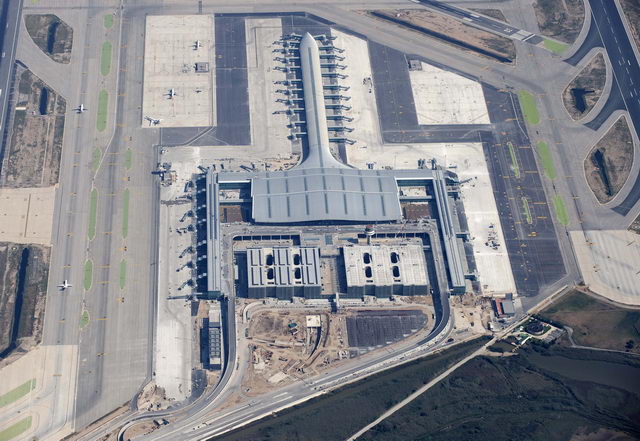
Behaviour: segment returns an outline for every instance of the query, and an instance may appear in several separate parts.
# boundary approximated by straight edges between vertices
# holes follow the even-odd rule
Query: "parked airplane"
[[[74,110],[78,113],[82,113],[86,110],[87,110],[82,103],[81,105],[80,103],[80,106],[74,109],[72,110]]]
[[[165,96],[168,96],[169,99],[171,99],[175,96],[177,95],[174,89],[175,88],[171,88]]]
[[[65,279],[62,284],[58,285],[58,289],[59,287],[61,291],[67,290],[65,289],[72,287],[72,284],[69,283],[67,279]]]
[[[157,119],[149,116],[145,116],[145,120],[149,121],[149,126],[153,126],[157,125],[162,121],[161,119]]]
[[[198,50],[198,49],[203,46],[202,45],[200,41],[201,40],[196,40],[194,46],[193,45],[194,49],[194,50]]]

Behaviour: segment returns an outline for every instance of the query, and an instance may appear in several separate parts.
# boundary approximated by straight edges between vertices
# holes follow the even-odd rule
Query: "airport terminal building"
[[[457,194],[457,179],[455,175],[437,167],[403,170],[356,169],[337,160],[331,152],[318,43],[308,32],[299,42],[299,57],[304,96],[306,135],[303,141],[303,159],[292,169],[280,171],[249,171],[239,172],[208,170],[206,176],[206,239],[199,244],[206,255],[206,289],[210,295],[220,295],[222,291],[221,226],[220,213],[221,205],[235,202],[220,198],[220,192],[233,189],[246,196],[236,201],[250,207],[250,220],[253,225],[309,225],[382,224],[401,226],[404,221],[402,203],[420,201],[430,204],[430,217],[437,225],[439,247],[442,251],[450,292],[464,292],[466,284],[465,276],[463,234],[458,235],[452,207]],[[348,280],[348,297],[358,297],[364,295],[388,296],[394,294],[427,294],[429,285],[423,249],[413,247],[392,251],[379,246],[366,250],[360,247],[346,247],[343,251]],[[314,267],[318,261],[317,251],[301,248],[285,250],[252,249],[247,251],[247,270],[249,297],[271,296],[281,298],[296,296],[311,298],[319,296],[320,271]],[[425,187],[424,196],[402,196],[401,188],[413,186]],[[363,262],[367,254],[385,265],[376,268]],[[294,265],[292,256],[299,256],[300,262]]]

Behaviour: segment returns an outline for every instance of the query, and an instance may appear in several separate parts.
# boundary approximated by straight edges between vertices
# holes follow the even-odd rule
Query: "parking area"
[[[352,316],[346,318],[349,346],[353,348],[372,349],[393,343],[417,331],[426,325],[428,319],[423,312],[419,310],[397,310],[395,311],[361,311]]]
[[[142,126],[154,125],[150,120],[158,120],[159,127],[180,127],[211,126],[216,124],[214,74],[215,70],[214,47],[214,20],[212,15],[179,15],[177,16],[148,16],[146,21],[144,68],[143,117]]]

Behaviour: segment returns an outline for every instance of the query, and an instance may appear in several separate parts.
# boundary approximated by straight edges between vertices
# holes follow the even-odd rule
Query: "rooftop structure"
[[[289,299],[294,296],[309,298],[319,298],[321,289],[320,262],[319,249],[314,247],[274,247],[272,248],[249,248],[246,252],[248,296],[252,298],[275,297],[282,299]]]
[[[402,295],[420,295],[427,294],[429,284],[425,257],[423,247],[419,244],[387,245],[376,245],[359,246],[343,246],[343,254],[346,273],[347,287],[347,296],[352,297],[358,297],[364,295],[374,295],[380,297],[389,296],[393,294]]]
[[[440,169],[394,170],[355,169],[340,162],[331,154],[326,113],[322,69],[318,44],[308,32],[300,40],[299,51],[305,107],[307,149],[301,163],[292,169],[284,171],[272,171],[218,172],[210,168],[207,174],[207,216],[208,222],[207,277],[209,294],[220,294],[222,284],[220,266],[219,189],[250,188],[252,222],[260,224],[331,223],[350,222],[368,223],[385,222],[397,222],[402,220],[399,187],[428,186],[428,194],[411,199],[433,202],[431,215],[439,224],[440,239],[448,273],[449,288],[457,292],[465,292],[465,278],[461,250],[457,243],[457,235],[450,205],[447,179],[456,179],[451,173]],[[249,290],[251,296],[263,297],[267,295],[267,286],[290,286],[285,283],[262,283],[259,278],[266,274],[248,265],[248,269],[256,272]],[[423,287],[415,290],[426,290],[427,282],[421,285],[417,280],[406,285]],[[279,290],[277,296],[292,297],[292,292]],[[315,296],[315,291],[306,288],[304,297]],[[318,295],[320,290],[318,277]]]

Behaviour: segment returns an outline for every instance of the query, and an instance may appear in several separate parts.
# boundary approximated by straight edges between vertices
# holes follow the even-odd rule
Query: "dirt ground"
[[[66,101],[27,69],[20,77],[17,105],[14,118],[11,141],[8,145],[8,149],[4,154],[0,176],[0,185],[4,187],[20,188],[25,187],[48,187],[54,185],[58,182],[60,162],[61,158],[66,107]]]
[[[70,62],[73,39],[73,29],[58,17],[51,14],[41,15],[29,14],[25,16],[25,24],[29,34],[38,47],[52,59],[57,62],[66,64]]]
[[[571,44],[575,41],[583,25],[585,13],[583,0],[537,0],[534,4],[534,8],[540,31],[545,36],[554,38],[560,41]]]
[[[344,362],[358,353],[349,350],[346,320],[348,316],[358,312],[354,310],[349,310],[335,314],[325,312],[295,311],[264,311],[253,316],[249,327],[248,338],[252,361],[243,380],[242,394],[246,396],[255,396],[296,380],[315,375]],[[320,332],[315,328],[306,328],[306,316],[319,315],[321,324]],[[433,324],[430,318],[432,309],[425,305],[425,313],[429,318],[426,322],[427,328]],[[415,310],[417,305],[413,304],[410,308]]]
[[[593,148],[585,160],[584,164],[587,181],[598,200],[602,203],[607,203],[615,197],[624,184],[629,175],[633,161],[633,141],[625,116],[619,118],[613,126]],[[601,163],[598,162],[598,156],[601,156]],[[609,185],[605,185],[608,180]]]
[[[604,57],[600,52],[594,57],[566,88],[563,93],[563,101],[566,108],[575,121],[588,114],[595,105],[602,94],[606,79],[606,67]],[[571,89],[583,89],[594,91],[584,96],[585,102],[585,110],[581,113],[575,105]]]
[[[413,10],[402,10],[388,10],[376,11],[377,13],[403,21],[410,24],[443,34],[449,37],[508,59],[514,61],[516,57],[516,51],[514,43],[509,38],[497,36],[495,34],[469,26],[453,18],[427,9]]]
[[[636,46],[640,51],[640,2],[637,0],[620,0],[621,5],[631,29]]]
[[[50,248],[37,245],[25,245],[4,242],[0,244],[0,354],[12,344],[11,340],[17,318],[16,349],[20,351],[28,350],[40,341],[44,317],[50,253]],[[18,277],[24,248],[28,248],[28,255],[22,301],[18,318],[16,308]]]
[[[469,10],[489,17],[508,23],[508,21],[500,9],[478,9],[470,8]]]

